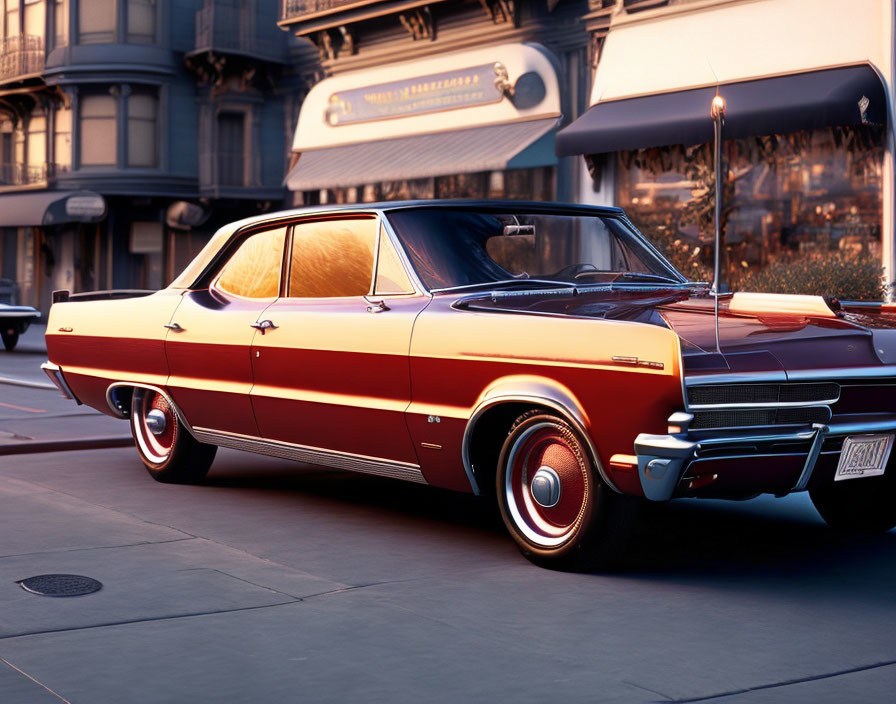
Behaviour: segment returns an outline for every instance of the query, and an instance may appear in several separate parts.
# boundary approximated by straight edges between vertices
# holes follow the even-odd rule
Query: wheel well
[[[111,386],[107,393],[107,398],[109,406],[118,417],[125,419],[130,418],[131,403],[135,387],[126,385]]]
[[[508,402],[495,405],[484,412],[476,421],[470,435],[469,452],[469,459],[481,494],[489,496],[493,494],[498,461],[503,444],[512,425],[517,418],[528,410],[539,409],[556,414],[552,409],[534,402]]]

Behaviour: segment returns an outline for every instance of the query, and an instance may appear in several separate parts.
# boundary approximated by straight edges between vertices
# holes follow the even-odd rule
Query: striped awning
[[[554,151],[554,129],[559,121],[558,115],[516,122],[495,124],[428,134],[419,134],[303,151],[296,164],[285,179],[286,186],[292,191],[302,191],[351,186],[388,181],[416,179],[443,175],[555,165],[557,161]]]

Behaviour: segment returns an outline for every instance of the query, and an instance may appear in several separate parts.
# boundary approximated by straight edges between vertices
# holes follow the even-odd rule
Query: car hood
[[[896,363],[896,313],[883,306],[846,306],[834,312],[818,297],[764,296],[738,301],[730,297],[719,299],[719,345],[717,351],[713,299],[706,295],[672,289],[636,290],[616,290],[569,293],[546,292],[504,293],[475,298],[467,303],[467,307],[541,314],[561,314],[638,322],[668,327],[681,339],[685,373],[689,375],[777,371],[781,372],[847,368],[873,368]]]

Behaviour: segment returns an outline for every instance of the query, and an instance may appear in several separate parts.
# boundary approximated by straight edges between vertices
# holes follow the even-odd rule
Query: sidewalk
[[[15,454],[127,446],[132,443],[128,422],[113,418],[64,398],[39,367],[47,358],[44,334],[47,327],[42,323],[30,326],[13,352],[0,351],[0,456]]]

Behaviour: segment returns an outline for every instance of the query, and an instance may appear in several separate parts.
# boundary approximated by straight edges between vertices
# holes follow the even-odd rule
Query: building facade
[[[713,193],[708,102],[716,90],[727,97],[724,279],[733,288],[768,288],[762,274],[802,268],[820,282],[839,266],[873,281],[882,268],[889,283],[896,270],[893,236],[894,186],[893,90],[894,5],[887,0],[438,0],[423,5],[417,0],[3,0],[0,71],[0,279],[16,281],[19,302],[47,310],[52,289],[160,288],[178,273],[220,224],[282,206],[411,198],[490,197],[618,205],[694,279],[708,279],[711,271]],[[747,113],[737,103],[754,87]]]
[[[292,167],[286,179],[295,203],[348,202],[406,198],[480,197],[575,200],[583,170],[577,158],[558,159],[552,149],[555,130],[584,110],[591,81],[590,40],[583,18],[590,11],[586,1],[445,0],[423,4],[412,1],[281,0],[281,27],[312,42],[319,52],[323,79],[311,89],[297,122]]]
[[[17,281],[19,302],[48,310],[52,289],[159,288],[170,280],[221,222],[279,207],[283,200],[285,97],[279,81],[284,80],[287,94],[297,83],[290,80],[288,38],[276,25],[277,11],[271,2],[243,0],[4,0],[2,51],[0,57],[0,147],[2,151],[2,184],[0,188],[0,225],[2,229],[1,277]]]

